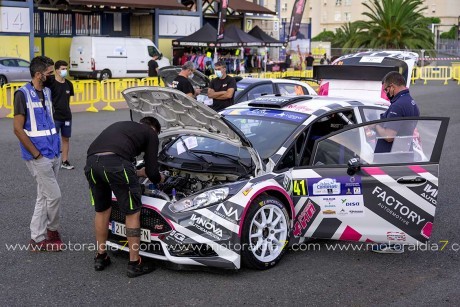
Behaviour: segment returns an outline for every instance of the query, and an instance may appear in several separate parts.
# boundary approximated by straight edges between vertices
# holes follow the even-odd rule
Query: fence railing
[[[124,89],[137,86],[165,86],[163,82],[156,77],[151,78],[135,79],[111,79],[102,81],[90,80],[72,81],[74,88],[74,95],[70,100],[70,106],[83,105],[88,105],[85,111],[92,112],[98,112],[99,110],[95,104],[105,103],[101,110],[108,111],[113,111],[116,109],[111,104],[125,101],[121,93]],[[443,81],[443,84],[448,84],[448,80],[455,79],[460,86],[460,62],[453,62],[451,66],[435,66],[415,67],[411,76],[412,85],[417,80],[423,80],[426,85],[428,81]],[[301,81],[307,83],[315,89],[319,88],[317,83],[306,80],[302,80],[302,78],[313,78],[313,70],[305,70],[303,71],[269,72],[240,74],[242,78],[259,78],[278,79],[288,77],[300,78]],[[14,114],[13,100],[15,91],[25,84],[25,82],[16,82],[3,85],[0,89],[0,109],[6,109],[7,113],[6,117],[12,118]],[[211,79],[215,76],[210,76]]]

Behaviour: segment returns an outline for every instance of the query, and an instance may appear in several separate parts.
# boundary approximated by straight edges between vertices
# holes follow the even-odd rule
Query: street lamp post
[[[287,18],[282,18],[283,30],[283,42],[286,42],[287,41],[286,32],[286,28]]]

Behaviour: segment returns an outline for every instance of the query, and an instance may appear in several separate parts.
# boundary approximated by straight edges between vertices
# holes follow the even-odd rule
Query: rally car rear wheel
[[[266,195],[261,195],[255,199],[248,210],[246,218],[243,225],[242,239],[243,247],[241,254],[243,264],[248,267],[258,269],[267,269],[277,264],[282,257],[286,249],[289,239],[289,219],[288,214],[284,206],[277,198]]]

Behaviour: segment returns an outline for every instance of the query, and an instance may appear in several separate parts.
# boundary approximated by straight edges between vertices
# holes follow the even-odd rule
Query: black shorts
[[[141,197],[141,187],[136,172],[135,166],[129,161],[115,154],[100,156],[92,155],[87,158],[87,162],[84,171],[89,184],[91,201],[94,207],[96,212],[102,212],[110,208],[112,203],[112,191],[115,196],[119,205],[120,211],[127,215],[139,212],[142,206]]]

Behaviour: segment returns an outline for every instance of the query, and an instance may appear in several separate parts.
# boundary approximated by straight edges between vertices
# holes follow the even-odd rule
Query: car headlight
[[[184,198],[174,203],[169,206],[170,210],[176,213],[183,212],[195,209],[202,208],[221,202],[227,199],[230,190],[229,187],[221,187],[223,188],[212,189],[199,194]]]

